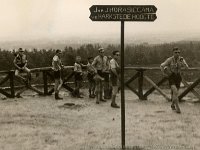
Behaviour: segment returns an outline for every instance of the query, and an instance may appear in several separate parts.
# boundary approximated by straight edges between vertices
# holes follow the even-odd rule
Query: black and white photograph
[[[200,1],[195,0],[73,0],[0,0],[0,150],[196,150],[200,149],[200,65],[200,16]]]

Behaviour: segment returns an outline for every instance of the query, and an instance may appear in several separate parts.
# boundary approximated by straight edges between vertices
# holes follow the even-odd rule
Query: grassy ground
[[[110,101],[96,105],[94,99],[89,99],[84,89],[85,97],[86,98],[80,99],[71,98],[68,92],[64,91],[60,94],[65,98],[61,101],[55,101],[53,96],[40,97],[31,92],[27,92],[22,96],[24,98],[0,100],[0,150],[60,150],[109,149],[120,149],[121,143],[121,113],[120,109],[115,109],[110,107]],[[157,93],[152,94],[147,101],[140,101],[132,92],[127,90],[125,93],[126,97],[126,143],[127,147],[140,150],[161,149],[179,150],[200,149],[200,129],[199,127],[200,121],[199,117],[200,113],[200,103],[191,103],[192,99],[190,96],[185,99],[189,100],[180,104],[182,112],[181,114],[177,114],[171,110],[170,103]],[[74,103],[75,105],[71,107],[64,106],[65,103]],[[120,94],[117,98],[117,101],[120,105]]]

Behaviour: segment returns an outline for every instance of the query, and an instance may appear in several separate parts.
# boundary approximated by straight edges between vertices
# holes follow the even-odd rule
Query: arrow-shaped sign
[[[154,21],[157,17],[155,13],[156,13],[157,9],[154,5],[92,5],[94,6],[90,7],[90,13],[91,11],[90,19],[93,21]]]

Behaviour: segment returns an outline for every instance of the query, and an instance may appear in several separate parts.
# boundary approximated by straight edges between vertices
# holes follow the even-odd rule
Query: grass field
[[[64,91],[60,94],[65,98],[61,101],[55,101],[53,96],[40,97],[31,92],[24,93],[23,98],[0,100],[0,150],[68,150],[101,149],[120,149],[121,143],[121,113],[120,109],[115,109],[110,107],[110,100],[104,103],[96,104],[94,99],[89,99],[86,90],[84,90],[85,99],[76,99],[71,97],[68,92]],[[164,150],[181,150],[200,149],[200,130],[199,126],[200,122],[200,104],[190,102],[194,99],[190,95],[186,97],[187,101],[180,104],[182,112],[181,114],[177,114],[171,110],[170,103],[157,93],[152,94],[147,101],[140,101],[132,92],[127,90],[125,93],[126,97],[126,145],[129,149],[146,150]],[[70,107],[65,105],[67,103],[73,103],[76,104]],[[120,105],[120,94],[117,98],[117,101]]]

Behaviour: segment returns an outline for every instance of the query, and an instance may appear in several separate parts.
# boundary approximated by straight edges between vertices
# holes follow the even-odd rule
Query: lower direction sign
[[[157,18],[156,14],[119,14],[103,13],[99,13],[97,14],[92,14],[90,15],[90,19],[93,21],[123,21],[121,20],[126,21],[153,21]]]

